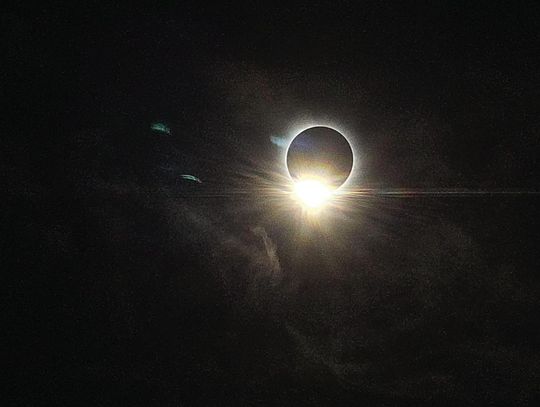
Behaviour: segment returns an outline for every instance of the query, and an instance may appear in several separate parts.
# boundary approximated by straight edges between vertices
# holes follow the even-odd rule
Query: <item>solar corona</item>
[[[324,126],[315,126],[304,130],[294,137],[289,146],[286,157],[287,170],[294,183],[294,198],[307,209],[315,209],[320,208],[331,198],[335,191],[347,181],[353,169],[353,151],[349,142],[341,133],[332,128]]]

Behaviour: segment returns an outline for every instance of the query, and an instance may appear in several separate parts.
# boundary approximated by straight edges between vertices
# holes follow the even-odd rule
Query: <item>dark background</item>
[[[34,6],[21,1],[17,7],[2,9],[2,118],[4,198],[2,245],[2,346],[5,359],[3,405],[391,405],[531,405],[540,400],[538,206],[536,195],[392,198],[363,198],[349,201],[314,223],[304,220],[291,200],[270,193],[284,178],[283,151],[269,141],[271,136],[287,138],[301,125],[333,123],[353,141],[358,164],[352,188],[468,188],[474,190],[537,191],[538,130],[540,123],[539,5],[535,2],[492,4],[365,2],[312,2],[297,6],[252,2],[246,7],[203,4],[194,8],[175,3],[140,9],[111,5]],[[167,122],[171,136],[150,131],[151,122]],[[200,177],[202,185],[178,179],[185,173]]]

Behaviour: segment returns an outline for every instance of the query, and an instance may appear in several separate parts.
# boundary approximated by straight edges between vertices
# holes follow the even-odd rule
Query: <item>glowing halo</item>
[[[317,125],[308,127],[297,133],[289,140],[285,156],[285,165],[289,176],[293,184],[293,198],[309,211],[319,210],[328,202],[339,188],[346,184],[353,172],[355,162],[353,148],[348,139],[339,131],[333,127]]]
[[[359,164],[358,161],[357,147],[354,142],[352,142],[350,137],[346,136],[349,132],[343,129],[343,126],[338,126],[328,122],[308,122],[304,121],[303,123],[292,127],[288,137],[282,158],[283,165],[289,178],[294,182],[293,178],[290,173],[287,163],[288,154],[292,143],[297,136],[309,129],[316,127],[325,127],[338,133],[347,141],[352,153],[352,166],[349,174],[345,181],[334,190],[334,194],[339,190],[345,189],[351,181],[356,175]]]

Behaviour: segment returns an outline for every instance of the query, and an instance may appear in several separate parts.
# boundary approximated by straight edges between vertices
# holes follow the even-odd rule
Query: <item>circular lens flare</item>
[[[295,184],[295,193],[296,197],[302,204],[308,208],[313,209],[319,208],[326,203],[332,194],[330,189],[322,183],[316,180],[306,180],[304,181],[300,181]]]

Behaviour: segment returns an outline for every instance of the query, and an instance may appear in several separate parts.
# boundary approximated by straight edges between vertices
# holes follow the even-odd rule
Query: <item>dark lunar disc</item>
[[[294,181],[309,179],[318,179],[322,180],[332,187],[337,188],[345,182],[351,173],[353,164],[353,154],[351,146],[345,137],[337,131],[328,127],[319,126],[306,129],[297,135],[290,144],[287,154],[287,166],[290,174]]]

